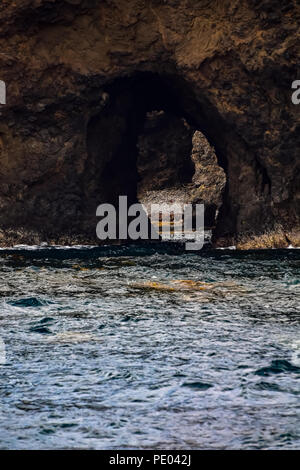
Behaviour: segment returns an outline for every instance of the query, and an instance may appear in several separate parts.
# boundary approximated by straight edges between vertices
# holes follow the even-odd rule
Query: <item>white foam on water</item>
[[[292,364],[298,367],[300,367],[300,342],[296,342],[292,344],[292,348],[293,348],[291,360]]]
[[[115,244],[93,245],[49,245],[45,242],[43,242],[39,245],[33,245],[19,244],[12,246],[4,247],[0,247],[0,251],[9,251],[7,250],[14,251],[23,250],[34,251],[51,249],[62,250],[69,250],[73,249],[80,250],[84,250],[107,247],[120,246]],[[234,245],[230,246],[224,247],[218,247],[214,249],[218,250],[237,250],[237,247]],[[211,239],[211,235],[210,231],[205,231],[205,243],[209,243]],[[300,247],[296,247],[290,244],[289,246],[281,249],[291,249],[296,250],[300,249]],[[185,238],[181,238],[182,243],[186,241]],[[177,240],[171,239],[168,241],[179,241]],[[277,248],[271,248],[275,250]]]
[[[6,349],[5,344],[2,338],[0,338],[0,366],[6,364]]]
[[[11,247],[0,247],[0,251],[5,251],[9,250],[13,251],[20,250],[26,250],[30,251],[39,250],[56,249],[59,250],[76,249],[80,250],[81,249],[90,249],[97,248],[101,245],[74,245],[70,246],[60,245],[50,245],[46,244],[36,245],[25,245],[21,244],[19,245],[15,245]]]
[[[220,250],[235,250],[237,249],[235,245],[231,245],[233,246],[223,247],[218,247],[215,249]]]

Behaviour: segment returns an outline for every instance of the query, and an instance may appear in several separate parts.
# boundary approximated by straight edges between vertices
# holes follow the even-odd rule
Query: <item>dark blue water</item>
[[[5,449],[147,449],[299,449],[300,356],[299,283],[300,252],[296,250],[253,252],[223,251],[188,253],[179,250],[175,247],[150,246],[67,250],[53,249],[0,251],[0,401],[0,448]]]

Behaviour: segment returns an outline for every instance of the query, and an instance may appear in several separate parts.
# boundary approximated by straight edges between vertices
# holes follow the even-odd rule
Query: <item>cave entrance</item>
[[[224,169],[219,164],[214,150],[204,135],[203,130],[205,120],[202,115],[200,122],[194,114],[195,102],[188,85],[172,76],[161,76],[151,73],[141,73],[133,77],[118,79],[101,93],[99,111],[90,119],[87,130],[88,164],[86,168],[84,185],[87,204],[91,212],[101,203],[106,202],[117,206],[119,195],[127,195],[129,205],[140,201],[146,206],[152,203],[205,203],[205,228],[214,228],[226,181]]]

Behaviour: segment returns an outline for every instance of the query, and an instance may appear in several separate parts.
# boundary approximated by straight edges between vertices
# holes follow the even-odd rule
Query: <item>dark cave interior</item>
[[[199,130],[215,148],[218,160],[218,164],[226,170],[226,160],[222,151],[218,151],[218,118],[204,101],[200,106],[196,101],[190,88],[187,83],[171,75],[161,75],[150,73],[139,73],[132,77],[126,77],[115,80],[111,85],[106,87],[102,98],[104,102],[101,111],[93,116],[88,123],[87,132],[87,144],[89,163],[86,170],[84,181],[86,200],[92,201],[97,199],[117,205],[119,195],[127,195],[129,205],[138,202],[138,190],[142,178],[139,166],[140,159],[138,142],[141,135],[149,136],[153,130],[147,123],[147,118],[152,114],[164,114],[158,124],[160,133],[158,145],[168,148],[172,147],[174,138],[174,155],[166,162],[164,186],[191,184],[195,169],[194,164],[191,158],[192,142],[192,130]],[[156,189],[157,181],[161,176],[153,161],[146,162],[146,179],[149,185]],[[189,143],[185,135],[186,143],[182,145],[183,138],[179,135],[180,129],[175,127],[180,120],[186,123],[187,128],[191,129]],[[205,226],[211,226],[216,215],[216,207],[208,206],[205,213]],[[94,206],[90,207],[90,212],[94,211]],[[163,134],[165,128],[167,134]]]

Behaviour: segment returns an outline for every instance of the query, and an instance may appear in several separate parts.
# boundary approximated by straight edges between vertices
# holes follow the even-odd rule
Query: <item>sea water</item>
[[[300,446],[299,420],[300,386],[300,331],[299,279],[300,253],[297,249],[243,252],[228,250],[191,253],[165,245],[136,245],[138,246],[66,249],[42,247],[29,250],[25,247],[0,252],[0,449],[294,449]]]

